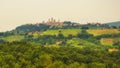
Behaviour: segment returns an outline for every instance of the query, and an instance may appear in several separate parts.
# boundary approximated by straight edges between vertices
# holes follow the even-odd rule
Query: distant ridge
[[[118,22],[113,22],[105,23],[110,26],[115,26],[120,27],[120,21],[116,21]]]
[[[78,23],[73,22],[69,21],[60,22],[59,20],[57,21],[53,18],[49,18],[51,19],[47,19],[49,20],[45,22],[46,21],[40,22],[42,23],[30,24],[26,24],[16,27],[17,28],[13,31],[26,33],[28,32],[39,31],[44,31],[48,29],[52,29],[63,28],[76,28],[80,26],[80,24]]]

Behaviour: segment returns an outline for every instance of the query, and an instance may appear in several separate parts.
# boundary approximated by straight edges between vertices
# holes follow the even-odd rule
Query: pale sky
[[[70,21],[82,23],[93,22],[102,22],[100,23],[115,21],[120,21],[120,0],[0,0],[0,31],[4,31],[13,29],[17,26],[23,24],[29,23],[33,23],[42,22],[44,20],[48,20],[48,18],[53,17],[56,19],[60,19],[62,21],[68,20]]]

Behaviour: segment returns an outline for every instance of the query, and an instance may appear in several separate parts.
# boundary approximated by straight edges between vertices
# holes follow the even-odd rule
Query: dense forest
[[[51,47],[45,46],[36,45],[24,42],[11,42],[13,43],[8,43],[0,44],[0,67],[3,68],[119,68],[120,66],[120,51],[116,52],[114,52],[110,53],[106,50],[103,51],[99,49],[98,50],[92,49],[94,48],[86,47],[82,48],[69,46],[56,47],[52,46]]]

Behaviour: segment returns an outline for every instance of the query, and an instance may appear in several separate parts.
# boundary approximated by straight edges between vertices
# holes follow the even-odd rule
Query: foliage
[[[8,42],[19,41],[23,40],[24,38],[24,36],[20,35],[8,35],[10,36],[2,37],[1,38],[1,39]]]
[[[111,29],[114,32],[109,31],[110,29],[104,29],[106,30],[98,29],[87,29],[89,30],[76,28],[62,29],[50,29],[46,30],[46,26],[45,25],[45,29],[40,28],[40,30],[36,28],[36,25],[32,26],[31,25],[26,27],[25,25],[25,28],[29,28],[32,30],[26,30],[25,29],[26,33],[19,31],[15,31],[4,33],[0,33],[0,68],[119,68],[120,66],[120,43],[117,38],[119,38],[120,37],[119,32],[117,29]],[[101,40],[103,41],[106,39],[115,39],[111,43],[108,41],[110,44],[108,45],[112,45],[113,43],[113,46],[102,46],[100,42]],[[109,49],[116,49],[116,51],[114,52],[109,52]],[[69,25],[69,22],[65,22],[68,23]],[[20,29],[21,31],[21,26]],[[35,28],[30,28],[33,27]]]
[[[49,26],[48,25],[40,24],[36,25],[32,24],[25,24],[27,25],[22,25],[16,28],[15,30],[19,32],[24,32],[25,33],[33,31],[43,31],[49,28]]]
[[[24,42],[15,42],[11,43],[8,43],[0,44],[0,67],[3,68],[79,68],[77,67],[82,68],[111,68],[119,68],[120,60],[120,51],[111,53],[107,52],[109,51],[103,50],[105,51],[100,51],[101,49],[96,50],[95,48],[90,48],[86,47],[82,48],[74,47],[67,47],[63,46],[58,48],[59,47],[50,47],[37,45]]]

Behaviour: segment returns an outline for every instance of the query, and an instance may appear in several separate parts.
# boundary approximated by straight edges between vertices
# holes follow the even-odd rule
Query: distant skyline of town
[[[91,21],[93,22],[87,22],[85,23],[84,21],[84,23],[72,21],[68,20],[63,20],[65,21],[51,17],[46,20],[42,20],[38,22],[30,22],[17,25],[12,27],[11,29],[3,30],[0,29],[0,32],[4,32],[12,30],[19,26],[27,24],[37,24],[35,25],[42,23],[44,23],[48,25],[54,24],[52,25],[57,26],[63,26],[63,22],[68,21],[75,23],[82,24],[89,24],[89,23],[93,24],[97,24],[98,23],[103,24],[113,22],[117,22],[117,21],[103,22]],[[8,25],[11,26],[13,25]],[[4,23],[3,22],[3,24],[4,24]]]

